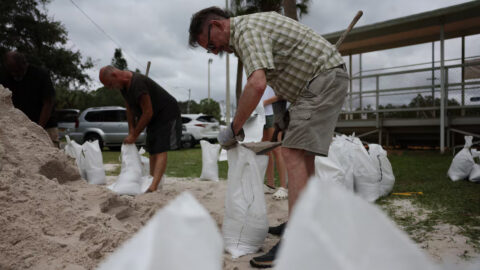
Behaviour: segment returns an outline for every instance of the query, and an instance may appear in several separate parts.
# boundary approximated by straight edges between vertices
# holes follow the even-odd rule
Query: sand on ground
[[[126,240],[131,237],[160,209],[183,191],[190,191],[201,204],[208,210],[221,230],[227,181],[212,182],[195,179],[183,179],[167,177],[162,189],[152,193],[135,196],[120,196],[110,191],[104,186],[91,185],[81,179],[73,159],[66,156],[61,150],[54,148],[45,131],[40,127],[32,122],[20,111],[12,107],[10,91],[0,86],[0,269],[67,269],[72,270],[93,269]],[[440,236],[432,239],[427,245],[418,244],[437,259],[447,256],[458,257],[462,250],[469,250],[469,255],[479,256],[460,235],[457,230],[439,228],[438,232]],[[224,269],[250,269],[249,261],[252,257],[270,249],[279,239],[269,234],[260,252],[233,259],[228,254],[224,254]],[[287,219],[287,200],[275,201],[268,194],[266,198],[268,218],[270,225],[278,225]],[[108,183],[116,177],[109,176]],[[115,166],[107,165],[108,170]],[[452,238],[461,240],[452,242]]]

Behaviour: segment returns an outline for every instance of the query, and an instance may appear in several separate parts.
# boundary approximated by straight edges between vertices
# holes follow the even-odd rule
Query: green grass
[[[447,176],[447,171],[453,158],[451,153],[441,154],[431,151],[397,151],[388,154],[391,162],[396,180],[393,192],[404,192],[421,191],[425,195],[420,195],[409,197],[403,199],[410,199],[415,204],[421,207],[432,211],[425,220],[416,222],[415,220],[409,217],[398,217],[389,212],[394,220],[406,228],[407,232],[420,229],[426,232],[431,231],[434,225],[441,223],[446,223],[458,226],[462,229],[461,233],[470,238],[476,247],[480,249],[480,184],[473,183],[468,181],[461,181],[453,182]],[[391,195],[376,201],[380,204],[388,204],[389,200],[401,198],[400,196]]]
[[[200,177],[202,168],[202,158],[201,149],[199,145],[194,148],[188,149],[184,149],[173,151],[168,151],[168,158],[166,171],[166,175],[173,177],[196,178]],[[103,150],[103,159],[104,163],[119,163],[121,162],[117,159],[121,152],[115,151]],[[219,164],[219,177],[223,179],[227,179],[227,174],[228,168],[227,161],[220,161]],[[148,157],[148,152],[144,155]]]

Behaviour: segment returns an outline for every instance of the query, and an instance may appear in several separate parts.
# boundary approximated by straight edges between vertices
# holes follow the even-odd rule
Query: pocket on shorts
[[[309,111],[291,111],[290,114],[290,120],[309,120],[311,117],[311,112]]]

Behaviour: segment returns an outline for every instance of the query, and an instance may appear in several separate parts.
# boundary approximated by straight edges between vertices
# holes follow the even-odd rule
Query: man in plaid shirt
[[[193,48],[199,45],[214,54],[233,53],[242,61],[248,79],[239,102],[236,114],[230,127],[221,131],[218,136],[219,143],[226,148],[234,146],[242,137],[243,132],[242,127],[256,107],[262,96],[267,84],[273,88],[276,95],[292,103],[288,110],[290,120],[282,144],[282,152],[287,166],[288,176],[289,208],[291,212],[300,193],[314,173],[314,161],[315,155],[327,156],[336,123],[348,90],[348,78],[343,59],[335,47],[308,27],[275,12],[267,12],[235,17],[230,17],[227,12],[217,7],[210,7],[195,13],[192,17],[189,32],[189,43]],[[279,244],[277,244],[265,255],[253,258],[250,262],[253,267],[272,267]],[[284,224],[270,229],[270,233],[283,232]]]

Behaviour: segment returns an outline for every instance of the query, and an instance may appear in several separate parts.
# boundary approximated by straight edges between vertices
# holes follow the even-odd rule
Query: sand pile
[[[110,252],[143,224],[141,218],[126,224],[122,222],[137,213],[135,209],[135,203],[128,199],[119,197],[109,192],[103,187],[92,186],[81,180],[73,161],[53,146],[44,130],[29,120],[23,113],[12,106],[10,91],[0,86],[0,240],[0,269],[91,269],[96,265],[106,252]],[[147,220],[152,213],[146,212],[143,220]]]
[[[203,206],[204,204],[221,229],[224,212],[226,181],[214,182],[199,181],[195,179],[181,179],[167,178],[162,190],[134,197],[116,195],[104,186],[89,185],[81,179],[73,161],[60,150],[53,147],[47,134],[43,129],[29,120],[23,113],[12,106],[10,91],[0,86],[0,269],[68,269],[72,270],[93,269],[106,257],[147,222],[157,211],[183,191],[190,191]],[[269,195],[266,199],[270,223],[275,225],[285,220],[287,216],[287,201],[273,201]],[[249,269],[249,259],[255,255],[244,256],[234,261],[227,253],[224,257],[224,269]],[[268,236],[263,249],[267,250],[277,242],[279,238]]]

